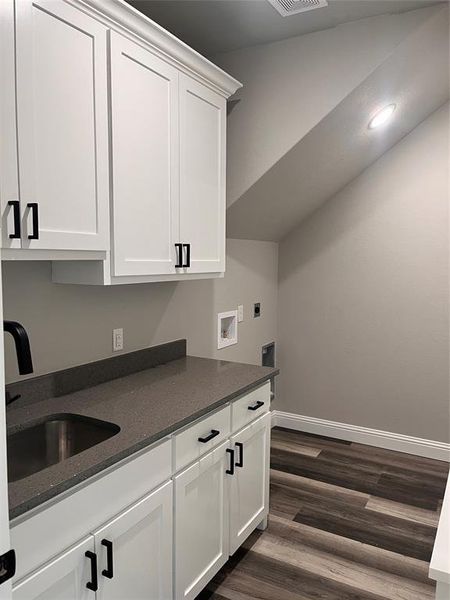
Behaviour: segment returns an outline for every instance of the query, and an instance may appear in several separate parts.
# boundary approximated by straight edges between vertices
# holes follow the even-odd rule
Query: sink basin
[[[74,414],[58,414],[49,416],[45,419],[7,436],[8,466],[8,480],[12,482],[17,481],[77,454],[110,438],[120,431],[120,427],[111,423]]]

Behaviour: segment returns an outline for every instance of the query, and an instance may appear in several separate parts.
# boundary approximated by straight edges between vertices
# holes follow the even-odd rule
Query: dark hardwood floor
[[[428,569],[448,471],[447,463],[343,441],[276,428],[272,430],[270,518],[267,531],[253,533],[196,600],[425,600],[434,598],[434,586],[428,578]]]

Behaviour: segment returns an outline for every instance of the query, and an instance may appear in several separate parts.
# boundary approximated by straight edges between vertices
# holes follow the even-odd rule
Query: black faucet
[[[3,323],[4,331],[10,333],[13,337],[15,343],[19,372],[22,375],[33,373],[33,368],[30,345],[28,335],[24,327],[19,322],[4,320]]]

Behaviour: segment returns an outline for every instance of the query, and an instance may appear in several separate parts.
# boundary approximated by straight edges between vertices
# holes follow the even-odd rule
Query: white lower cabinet
[[[29,576],[13,587],[13,600],[89,600],[96,595],[86,586],[91,580],[91,560],[89,556],[94,557],[94,537],[91,535]]]
[[[195,597],[228,559],[228,509],[226,481],[229,457],[229,442],[227,441],[182,472],[174,478],[175,511],[175,596],[177,600],[189,600]]]
[[[172,596],[172,482],[168,482],[95,532],[95,551],[98,558],[98,575],[99,579],[96,600],[169,600]]]
[[[233,476],[229,478],[230,533],[230,554],[234,553],[241,545],[252,531],[267,517],[268,511],[269,482],[270,440],[271,417],[270,412],[261,417],[231,438],[231,447],[234,451],[235,461],[235,471]]]
[[[18,559],[18,569],[13,585],[13,600],[193,600],[257,526],[267,519],[269,499],[270,387],[266,384],[200,419],[149,450],[143,451],[111,471],[43,510],[12,526],[11,537]],[[243,426],[248,417],[244,409],[255,419]],[[267,412],[258,417],[256,408]]]
[[[130,507],[85,539],[13,587],[13,600],[170,600],[172,596],[172,482],[170,481]]]

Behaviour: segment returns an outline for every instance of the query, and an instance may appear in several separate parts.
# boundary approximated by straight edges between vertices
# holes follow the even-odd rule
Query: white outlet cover
[[[123,329],[124,328],[116,328],[118,329],[113,329],[113,351],[118,351],[123,350],[124,346]]]
[[[238,322],[243,322],[244,318],[244,305],[238,305]]]

